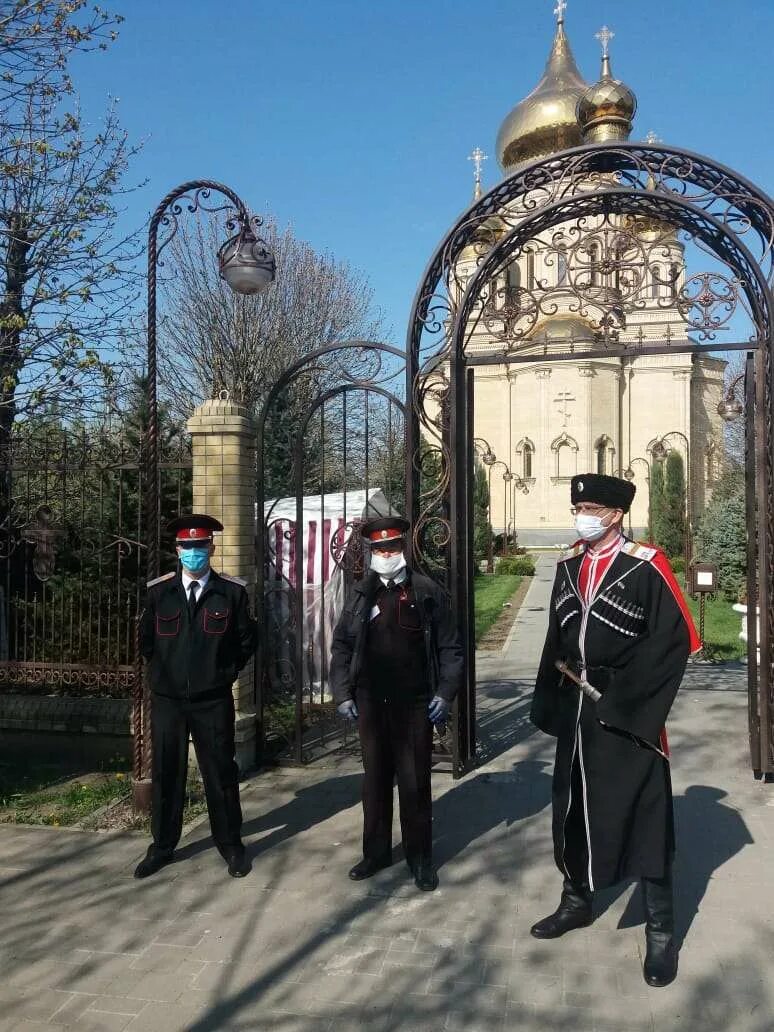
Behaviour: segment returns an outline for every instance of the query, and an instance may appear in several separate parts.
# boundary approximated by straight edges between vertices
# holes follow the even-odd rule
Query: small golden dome
[[[589,321],[579,315],[571,313],[561,313],[547,318],[539,323],[529,335],[529,341],[546,345],[566,345],[592,343],[597,339],[597,333]]]
[[[576,112],[577,106],[588,85],[579,72],[564,29],[563,19],[560,19],[543,76],[535,89],[506,116],[498,133],[496,146],[498,162],[505,173],[535,158],[580,145],[582,140]]]
[[[612,77],[608,48],[609,42],[613,35],[605,26],[597,36],[603,41],[603,50],[601,76],[598,82],[587,89],[577,103],[577,119],[585,142],[603,142],[611,140],[626,140],[630,136],[633,121],[637,108],[637,100],[633,91],[623,82]]]

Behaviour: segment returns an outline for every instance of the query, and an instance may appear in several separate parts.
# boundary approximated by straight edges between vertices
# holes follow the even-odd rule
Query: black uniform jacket
[[[450,702],[454,700],[462,682],[463,674],[463,656],[461,646],[445,593],[433,580],[412,571],[408,572],[420,617],[424,638],[430,691]],[[379,576],[371,570],[361,581],[356,582],[347,598],[333,634],[330,679],[332,694],[337,705],[355,696],[363,670],[368,621],[380,581]]]
[[[146,606],[140,622],[140,649],[148,664],[150,689],[159,695],[188,700],[202,700],[228,696],[239,672],[247,663],[256,649],[258,636],[257,622],[250,616],[248,595],[241,580],[211,571],[206,586],[200,593],[192,622],[180,572],[166,575],[149,584]]]
[[[563,873],[595,890],[629,877],[663,878],[674,848],[670,773],[661,732],[682,678],[690,651],[698,645],[691,619],[665,557],[657,549],[627,541],[612,562],[589,606],[582,601],[577,580],[585,549],[580,545],[559,561],[551,600],[548,632],[532,702],[531,719],[541,729],[557,738],[553,786],[553,829],[555,862]],[[603,694],[598,703],[591,700],[555,668],[557,658],[579,673],[585,668],[587,680]]]

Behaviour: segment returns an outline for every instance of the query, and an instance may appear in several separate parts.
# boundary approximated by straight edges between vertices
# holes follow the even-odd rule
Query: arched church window
[[[534,450],[531,444],[525,444],[523,452],[523,476],[525,479],[529,479],[533,477],[533,462]]]
[[[576,471],[575,453],[569,443],[562,443],[557,450],[557,474],[559,477],[566,478],[574,476]]]
[[[532,290],[535,285],[535,255],[533,251],[529,250],[526,255],[526,286],[528,290]]]
[[[515,296],[521,284],[521,270],[518,262],[514,261],[508,267],[506,275],[506,285],[507,289],[506,296],[506,301],[511,301]]]
[[[671,295],[673,299],[677,298],[678,292],[678,287],[680,275],[680,266],[677,262],[670,265],[670,283]]]
[[[565,240],[562,233],[555,233],[552,239],[552,244],[555,250],[554,260],[557,272],[556,284],[559,286],[565,285],[567,281],[567,261]]]
[[[659,265],[652,265],[650,269],[650,297],[653,299],[658,299],[660,295],[660,289],[661,279]]]
[[[595,242],[590,245],[588,251],[589,259],[589,275],[588,279],[591,286],[598,286],[600,283],[600,248],[599,244]]]

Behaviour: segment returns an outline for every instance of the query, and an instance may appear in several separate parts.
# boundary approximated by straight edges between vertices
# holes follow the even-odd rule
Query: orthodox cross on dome
[[[558,25],[563,25],[564,21],[564,13],[567,8],[567,4],[566,0],[557,0],[557,5],[554,10]]]
[[[569,392],[565,391],[566,392],[560,392],[554,400],[554,403],[561,406],[560,414],[563,418],[562,426],[565,427],[568,425],[568,421],[570,417],[569,408],[569,403],[576,400],[574,396]]]
[[[488,156],[482,151],[480,147],[476,146],[467,160],[474,162],[474,199],[480,198],[482,194],[482,170],[483,162],[488,160]]]
[[[607,25],[603,25],[599,32],[595,33],[595,38],[600,42],[602,49],[603,57],[608,57],[610,43],[615,36],[615,34]]]
[[[647,134],[644,141],[647,144],[653,146],[659,143],[662,143],[663,141],[656,133],[652,128]]]

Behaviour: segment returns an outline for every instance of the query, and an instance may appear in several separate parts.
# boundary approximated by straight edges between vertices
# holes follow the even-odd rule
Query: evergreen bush
[[[535,572],[535,563],[533,557],[529,555],[521,555],[517,556],[509,556],[501,558],[496,564],[495,571],[496,575],[509,575],[534,576]]]

